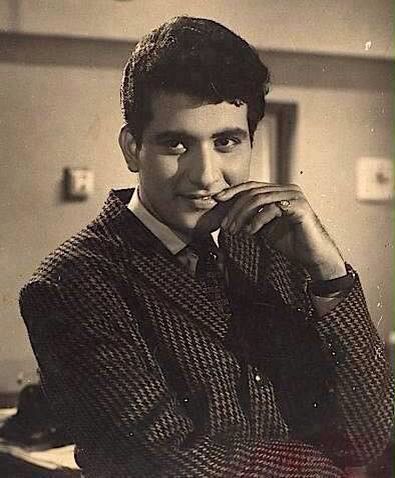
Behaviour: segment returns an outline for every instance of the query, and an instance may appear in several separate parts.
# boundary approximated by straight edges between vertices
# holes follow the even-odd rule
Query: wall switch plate
[[[386,201],[392,199],[394,186],[393,181],[393,164],[392,159],[375,157],[362,157],[357,160],[356,179],[356,187],[357,199],[364,201]]]
[[[94,191],[94,174],[92,170],[87,168],[66,168],[65,173],[65,181],[66,195],[68,199],[73,199],[82,200],[88,198]]]

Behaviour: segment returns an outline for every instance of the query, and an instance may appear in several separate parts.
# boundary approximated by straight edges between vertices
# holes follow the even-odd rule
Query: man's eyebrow
[[[196,136],[185,130],[181,129],[175,130],[169,130],[163,131],[153,135],[153,138],[157,141],[162,141],[167,139],[176,137],[183,139],[196,139]],[[226,136],[235,136],[241,139],[246,139],[250,134],[244,129],[237,127],[233,128],[226,128],[218,131],[212,134],[211,137],[213,139]]]
[[[165,140],[171,138],[175,138],[173,137],[184,139],[192,139],[195,137],[186,131],[181,129],[176,129],[178,130],[168,130],[157,133],[153,135],[153,138],[157,141]]]
[[[248,132],[244,129],[236,127],[237,128],[227,128],[223,130],[217,132],[212,135],[213,140],[214,139],[219,137],[228,136],[236,136],[240,138],[241,139],[245,139],[249,136]]]

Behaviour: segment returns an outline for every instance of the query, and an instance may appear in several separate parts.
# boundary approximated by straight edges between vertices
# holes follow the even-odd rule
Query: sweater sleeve
[[[334,388],[340,413],[338,424],[344,445],[341,449],[344,462],[348,464],[359,464],[373,460],[383,452],[391,437],[393,422],[394,383],[390,364],[386,356],[385,346],[370,317],[358,275],[357,274],[354,286],[340,303],[323,316],[311,319],[322,342],[324,352],[334,372]]]
[[[250,277],[247,292],[255,303],[259,319],[252,329],[255,333],[251,334],[255,350],[272,351],[271,356],[274,365],[273,380],[277,389],[277,398],[282,399],[290,427],[300,439],[314,443],[344,466],[354,466],[368,463],[381,455],[390,441],[393,424],[393,410],[394,388],[391,367],[385,351],[385,347],[370,317],[359,278],[356,272],[354,285],[342,300],[321,316],[316,312],[307,289],[308,275],[303,268],[290,261],[263,238],[255,239],[241,235],[237,237],[223,234],[223,242],[241,277]],[[268,308],[258,309],[267,299],[267,290],[273,290],[277,302],[272,314]],[[279,317],[281,308],[286,310],[285,317]],[[267,335],[267,322],[271,327],[271,335]],[[240,279],[240,288],[248,281]],[[262,342],[266,345],[259,347],[258,342]]]
[[[354,284],[342,300],[324,314],[317,313],[306,287],[306,281],[297,279],[304,277],[301,268],[282,257],[283,277],[283,298],[293,298],[287,302],[292,307],[294,299],[299,305],[293,307],[293,313],[296,317],[295,323],[302,332],[298,331],[295,335],[308,333],[317,336],[319,348],[314,355],[321,358],[316,362],[321,364],[321,374],[317,371],[306,382],[312,391],[319,391],[320,396],[314,403],[315,409],[308,415],[325,417],[321,425],[321,441],[338,463],[349,466],[357,466],[368,463],[380,456],[390,441],[393,425],[394,382],[390,363],[386,354],[385,345],[371,319],[358,275],[354,270],[355,278]],[[311,346],[305,347],[310,342],[300,339],[306,349],[301,353],[313,356]],[[320,410],[321,403],[329,405],[326,410]],[[301,409],[307,406],[301,403]],[[327,377],[323,381],[323,373]]]
[[[76,459],[87,477],[104,478],[187,477],[206,478],[275,476],[332,478],[342,476],[341,471],[326,457],[312,446],[294,441],[285,442],[275,441],[255,442],[229,436],[225,441],[214,436],[195,435],[193,423],[166,382],[159,365],[150,352],[138,329],[135,313],[109,285],[96,281],[94,295],[91,289],[93,283],[63,284],[34,280],[21,291],[21,310],[40,369],[44,389],[55,411],[69,428],[76,444]]]
[[[353,287],[340,303],[321,317],[313,312],[308,316],[297,310],[291,312],[286,332],[279,331],[277,335],[282,337],[282,342],[277,344],[275,356],[280,355],[280,350],[288,350],[287,360],[278,360],[278,367],[273,380],[278,386],[278,397],[284,396],[289,419],[289,424],[299,438],[319,446],[341,466],[359,466],[369,463],[381,455],[390,441],[393,422],[393,404],[394,392],[391,368],[386,356],[384,344],[370,318],[358,275]],[[275,329],[280,330],[284,323]]]

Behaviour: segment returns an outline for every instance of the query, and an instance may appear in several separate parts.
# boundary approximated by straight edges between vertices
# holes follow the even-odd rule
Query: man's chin
[[[183,239],[187,241],[191,239],[195,236],[201,236],[210,234],[220,228],[221,223],[225,216],[230,206],[219,202],[216,206],[209,210],[204,212],[194,213],[189,212],[179,216],[177,221],[174,221],[174,217],[169,219],[165,223],[178,235]]]
[[[209,234],[214,231],[220,228],[221,223],[225,216],[229,208],[223,203],[218,203],[215,207],[211,209],[202,215],[200,217],[197,221],[194,228],[194,234],[199,236]]]

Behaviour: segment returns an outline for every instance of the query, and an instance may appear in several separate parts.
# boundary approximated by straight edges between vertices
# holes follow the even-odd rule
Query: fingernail
[[[228,219],[226,218],[225,217],[221,223],[221,228],[226,229],[228,225]]]

